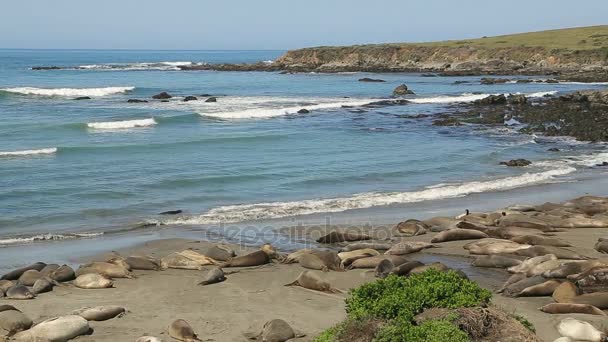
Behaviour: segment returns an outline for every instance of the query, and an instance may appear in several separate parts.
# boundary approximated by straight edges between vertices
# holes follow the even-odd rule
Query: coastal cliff
[[[541,74],[579,72],[608,72],[608,25],[589,27],[555,30],[467,40],[418,43],[362,45],[339,47],[317,47],[300,49],[289,51],[274,62],[273,67],[291,71],[339,72],[352,71],[386,72],[399,71],[438,72],[449,74],[483,73],[492,74],[514,73]]]

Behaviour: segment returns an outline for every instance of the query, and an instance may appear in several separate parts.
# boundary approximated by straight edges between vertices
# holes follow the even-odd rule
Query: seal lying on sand
[[[481,239],[481,240],[467,244],[462,248],[469,250],[469,254],[479,255],[502,254],[508,254],[513,253],[519,250],[531,247],[530,245],[522,245],[512,241],[507,240],[493,239]]]
[[[555,290],[561,283],[560,281],[554,279],[550,279],[540,284],[530,286],[524,289],[515,295],[517,297],[528,297],[535,296],[533,297],[544,296],[549,296],[553,294]]]
[[[503,293],[506,288],[510,285],[520,281],[528,277],[525,274],[521,273],[515,273],[509,277],[501,287],[501,288],[496,291],[496,293]]]
[[[392,272],[395,267],[391,260],[387,259],[381,261],[375,269],[375,270],[374,274],[376,278],[384,279],[385,278]]]
[[[578,274],[572,279],[575,283],[584,293],[599,292],[603,292],[608,291],[608,266],[597,266],[599,267],[594,267],[583,272]]]
[[[441,272],[449,270],[449,267],[439,262],[435,262],[433,263],[419,266],[414,268],[409,271],[409,274],[419,274],[424,272],[430,269],[433,269]]]
[[[186,342],[190,342],[201,341],[190,325],[186,321],[182,319],[178,319],[171,323],[168,328],[168,332],[169,336],[177,340]]]
[[[331,284],[321,279],[321,277],[315,273],[311,271],[303,271],[294,282],[284,285],[287,286],[299,286],[307,289],[324,292],[331,293],[342,293],[342,291],[338,289],[332,287]]]
[[[59,283],[53,280],[48,277],[42,277],[35,282],[32,288],[32,292],[36,295],[43,293],[52,291],[53,287],[59,285]]]
[[[220,267],[215,267],[208,271],[203,280],[197,285],[208,285],[217,283],[225,281],[226,279],[225,275],[223,271]]]
[[[296,332],[286,321],[279,319],[275,319],[264,323],[263,329],[261,333],[246,333],[245,336],[252,340],[256,340],[266,342],[284,342],[292,339],[298,337],[303,337],[306,335]]]
[[[134,342],[163,342],[161,339],[153,336],[141,336]]]
[[[60,267],[60,265],[56,264],[47,264],[40,272],[43,276],[47,276]]]
[[[604,238],[600,238],[594,247],[598,252],[603,253],[607,253],[608,255],[608,239]]]
[[[328,244],[349,241],[353,241],[370,240],[371,238],[369,235],[361,233],[355,232],[345,232],[333,231],[328,234],[317,239],[315,242]]]
[[[42,273],[36,270],[28,270],[23,273],[19,278],[18,282],[22,285],[29,286],[33,286],[36,281],[37,280],[43,277]]]
[[[472,263],[472,266],[478,267],[497,268],[507,268],[519,265],[523,262],[517,259],[505,256],[499,255],[488,255],[486,256],[477,257]]]
[[[552,303],[544,306],[539,309],[545,313],[556,314],[569,314],[573,313],[586,314],[606,316],[606,313],[594,306],[586,304],[559,303],[558,303]]]
[[[305,254],[309,254],[314,250],[310,249],[301,249],[297,251],[289,254],[282,259],[281,262],[285,264],[298,263],[301,256]]]
[[[571,247],[572,245],[566,241],[558,238],[547,237],[539,235],[522,235],[511,238],[512,241],[522,244],[535,245],[540,245],[560,247]]]
[[[16,282],[15,282],[8,280],[0,280],[0,292],[3,294],[10,288],[16,285]]]
[[[389,243],[377,242],[354,242],[356,243],[351,243],[340,249],[341,252],[347,252],[362,249],[371,249],[379,251],[385,251],[391,248],[393,246]]]
[[[416,261],[410,261],[403,263],[400,265],[396,266],[391,270],[391,274],[402,276],[408,275],[410,271],[421,266],[425,266],[422,262]]]
[[[520,249],[513,254],[530,257],[534,257],[549,254],[553,254],[559,259],[584,260],[590,259],[589,257],[582,255],[570,250],[564,248],[549,246],[543,246],[537,245],[524,249]]]
[[[417,220],[413,219],[409,219],[396,225],[394,229],[396,236],[403,236],[408,237],[426,234],[428,227],[424,222]]]
[[[590,293],[584,294],[571,298],[568,302],[572,303],[581,304],[588,304],[596,307],[602,310],[608,310],[608,292],[596,292],[594,293]]]
[[[12,337],[16,341],[68,341],[78,336],[86,334],[91,330],[87,320],[80,316],[76,315],[67,315],[69,316],[64,316],[48,319],[36,325],[28,330],[18,333]]]
[[[586,260],[588,261],[576,262],[578,261],[564,263],[564,264],[552,270],[543,273],[543,276],[547,278],[566,278],[570,276],[574,276],[575,278],[579,274],[588,270],[594,267],[603,266],[607,264],[603,261],[599,260]]]
[[[557,258],[555,255],[551,254],[544,255],[530,258],[523,261],[518,265],[510,267],[508,271],[512,273],[526,273],[535,266],[550,260],[556,260]]]
[[[6,293],[6,298],[9,299],[13,299],[24,300],[31,299],[35,298],[35,296],[26,286],[20,285],[15,285],[7,290]]]
[[[561,336],[570,338],[575,341],[579,341],[602,342],[606,339],[606,335],[587,322],[582,321],[571,318],[566,318],[560,322],[557,327],[559,332]]]
[[[396,266],[400,265],[408,261],[407,259],[401,256],[391,255],[378,255],[380,256],[375,256],[356,260],[349,265],[348,269],[373,269],[377,267],[379,263],[386,259],[389,259]]]
[[[503,292],[503,296],[512,297],[516,296],[520,293],[525,289],[530,287],[544,283],[547,280],[541,276],[537,276],[533,277],[525,278],[510,285],[506,286]]]
[[[96,289],[109,288],[113,287],[113,281],[97,273],[89,273],[78,276],[73,283],[76,287],[84,289]]]
[[[227,261],[231,259],[236,256],[236,254],[234,250],[227,246],[221,245],[214,245],[210,247],[203,254],[215,260],[220,261]]]
[[[73,315],[78,315],[84,318],[88,321],[103,321],[108,320],[114,318],[118,316],[122,316],[126,311],[125,307],[115,306],[99,306],[95,307],[87,307],[76,310],[71,313]]]
[[[558,303],[567,303],[571,302],[572,298],[573,298],[579,295],[579,291],[577,287],[572,283],[568,281],[565,281],[556,287],[552,295],[553,300]]]
[[[74,270],[69,266],[65,265],[63,265],[58,268],[50,273],[49,277],[54,280],[58,282],[64,282],[73,280],[76,278]]]
[[[35,270],[39,271],[43,269],[46,265],[46,264],[42,262],[38,262],[21,268],[19,268],[14,270],[10,272],[5,274],[1,277],[0,276],[0,280],[16,280],[25,272],[29,270]]]
[[[421,250],[429,248],[436,247],[430,243],[418,241],[403,241],[394,245],[388,250],[383,254],[388,255],[403,255],[420,252]]]
[[[161,261],[151,257],[132,256],[128,256],[130,257],[125,258],[125,262],[129,265],[132,270],[150,270],[157,271],[161,269]]]
[[[431,243],[438,243],[452,241],[464,240],[477,239],[488,238],[489,236],[485,233],[476,230],[456,228],[457,229],[452,229],[441,232],[437,234],[431,239]]]
[[[104,262],[91,262],[93,263],[86,264],[80,267],[76,272],[76,276],[78,276],[90,273],[97,273],[105,276],[109,278],[132,278],[132,276],[128,270],[123,267],[117,265],[112,263]]]
[[[380,255],[378,251],[371,249],[363,249],[359,250],[356,250],[348,252],[344,252],[338,253],[338,256],[341,261],[342,265],[347,266],[356,260],[368,257]]]
[[[0,328],[1,328],[7,331],[9,336],[21,331],[29,329],[32,325],[33,321],[18,310],[14,309],[15,310],[8,310],[0,311]]]
[[[276,251],[269,245],[264,245],[261,250],[254,252],[241,256],[236,257],[228,261],[219,267],[245,267],[258,266],[270,263],[272,257],[276,256]]]

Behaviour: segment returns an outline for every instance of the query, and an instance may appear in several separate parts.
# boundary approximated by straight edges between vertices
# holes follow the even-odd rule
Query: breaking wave
[[[149,127],[157,124],[157,122],[152,118],[147,119],[131,120],[120,121],[102,122],[96,122],[88,123],[87,126],[89,128],[103,130],[128,129],[135,128]]]
[[[102,232],[98,233],[81,233],[59,234],[52,234],[52,233],[32,235],[32,236],[15,237],[11,238],[0,238],[0,246],[5,245],[25,244],[40,241],[64,240],[69,239],[88,238],[92,238],[103,235],[105,233]]]
[[[4,88],[0,89],[0,91],[11,93],[27,95],[50,96],[63,96],[67,97],[80,96],[87,96],[98,97],[128,92],[135,89],[135,87],[128,86],[130,87],[114,87],[92,88],[44,88],[26,87]]]
[[[70,69],[83,70],[100,70],[131,71],[146,70],[175,71],[180,70],[180,66],[187,66],[204,65],[204,63],[196,63],[188,61],[165,61],[161,62],[152,62],[130,63],[111,63],[101,64],[81,65]]]
[[[58,149],[56,148],[46,148],[42,149],[32,150],[12,151],[0,152],[0,157],[13,157],[28,156],[37,155],[54,154],[56,153]]]

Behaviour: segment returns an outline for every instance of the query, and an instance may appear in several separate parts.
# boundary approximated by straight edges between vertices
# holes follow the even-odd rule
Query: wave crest
[[[59,234],[54,234],[50,233],[44,234],[39,234],[30,236],[7,238],[0,239],[0,246],[5,245],[10,245],[30,243],[40,241],[66,240],[67,239],[92,238],[103,235],[105,233],[102,232],[98,233],[81,233]]]
[[[66,97],[85,96],[100,97],[114,94],[125,93],[134,90],[136,87],[129,86],[127,87],[114,87],[92,88],[46,88],[26,87],[4,88],[0,89],[0,91],[11,93],[27,95],[50,96],[62,96]]]
[[[147,119],[131,120],[120,121],[102,122],[97,122],[87,123],[87,127],[92,129],[107,130],[124,129],[137,128],[148,127],[156,125],[157,123],[152,117]]]
[[[48,148],[33,150],[12,151],[0,152],[0,157],[5,157],[24,156],[35,155],[48,154],[52,154],[56,153],[58,149],[54,147],[52,148]]]

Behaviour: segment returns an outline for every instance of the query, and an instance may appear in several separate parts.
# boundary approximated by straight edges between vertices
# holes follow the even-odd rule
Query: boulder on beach
[[[412,95],[415,93],[409,89],[407,85],[403,84],[402,84],[398,86],[393,90],[393,96],[397,96]]]
[[[511,167],[524,167],[529,165],[533,163],[532,162],[528,160],[524,159],[512,159],[514,160],[504,161],[499,163],[499,165],[503,165]]]
[[[152,96],[153,99],[169,99],[173,97],[174,96],[172,96],[166,92],[162,92],[156,95]]]

